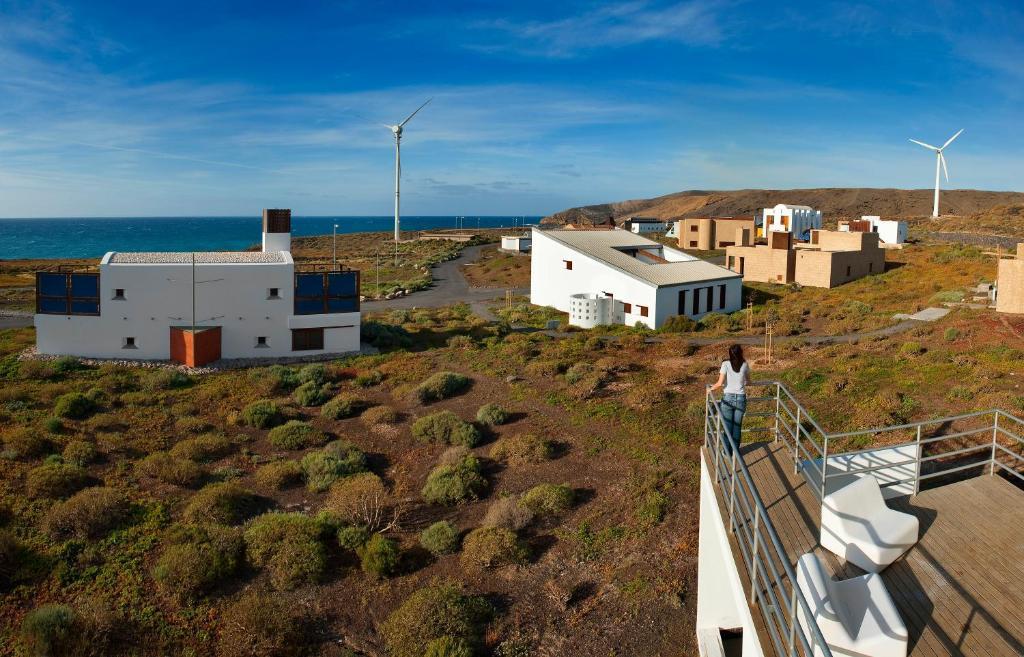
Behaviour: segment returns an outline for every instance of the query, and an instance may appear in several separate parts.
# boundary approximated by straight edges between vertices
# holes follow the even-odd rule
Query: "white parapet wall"
[[[569,324],[583,328],[592,328],[602,325],[623,324],[623,304],[610,297],[605,297],[592,294],[576,294],[570,296]]]
[[[854,477],[870,474],[877,479],[884,497],[890,498],[914,494],[914,479],[917,473],[916,464],[921,447],[914,445],[906,445],[899,447],[884,447],[855,453],[828,455],[828,472],[825,495],[830,494],[854,480]],[[822,460],[816,459],[813,467],[805,465],[801,468],[810,485],[820,489],[820,479],[817,474],[820,470]],[[847,474],[853,471],[861,471],[868,468],[878,468],[869,472],[857,474]]]
[[[696,630],[701,657],[725,657],[720,652],[716,654],[720,647],[713,639],[723,630],[742,632],[742,654],[746,657],[763,657],[764,653],[760,643],[736,564],[737,557],[731,549],[726,522],[720,511],[713,482],[702,451],[701,458],[700,487],[700,512],[698,550],[698,590]]]

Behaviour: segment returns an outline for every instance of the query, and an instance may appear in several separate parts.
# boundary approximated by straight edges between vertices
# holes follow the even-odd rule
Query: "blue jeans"
[[[742,394],[724,394],[720,405],[722,417],[723,430],[725,437],[726,451],[731,455],[733,446],[739,447],[741,439],[742,422],[746,407],[746,396]]]

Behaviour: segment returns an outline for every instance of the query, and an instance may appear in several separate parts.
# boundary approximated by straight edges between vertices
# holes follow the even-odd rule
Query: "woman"
[[[745,387],[749,380],[750,369],[744,358],[742,349],[739,344],[733,344],[728,350],[728,359],[722,362],[720,369],[720,375],[716,383],[709,388],[713,392],[725,386],[723,398],[720,406],[724,428],[727,438],[726,449],[730,454],[733,446],[739,446],[741,438],[742,422],[746,407]]]

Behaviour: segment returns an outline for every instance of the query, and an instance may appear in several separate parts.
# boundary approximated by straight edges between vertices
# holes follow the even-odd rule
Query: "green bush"
[[[343,549],[352,550],[358,550],[370,540],[370,534],[366,527],[359,525],[343,525],[336,531],[336,537],[339,544]]]
[[[519,503],[515,497],[509,496],[494,500],[489,506],[481,524],[488,527],[499,527],[517,531],[525,528],[533,521],[534,515],[532,511]]]
[[[84,489],[76,493],[66,500],[55,504],[46,515],[43,522],[43,529],[55,538],[75,537],[82,539],[92,539],[101,537],[118,525],[126,518],[129,508],[128,502],[123,493],[112,488],[98,486]]]
[[[360,558],[361,567],[364,572],[375,577],[381,578],[389,576],[396,571],[399,561],[399,550],[396,542],[379,534],[374,534],[364,545],[357,550]]]
[[[310,490],[319,492],[327,489],[338,479],[366,470],[366,454],[346,440],[338,440],[328,444],[323,450],[308,454],[302,459],[301,466],[306,479],[307,486]]]
[[[414,422],[411,429],[413,436],[423,442],[451,445],[461,445],[472,448],[478,444],[481,438],[479,430],[471,424],[462,420],[453,411],[445,410],[422,417]]]
[[[520,500],[520,505],[529,510],[537,516],[557,515],[570,509],[574,502],[575,497],[573,489],[563,484],[540,484],[527,491]]]
[[[92,462],[96,457],[97,452],[95,447],[92,443],[82,440],[77,439],[69,442],[64,448],[62,455],[64,461],[73,465],[84,466]]]
[[[314,381],[309,381],[296,388],[293,394],[294,401],[301,406],[306,407],[320,406],[330,399],[331,392],[329,384],[320,384]]]
[[[242,563],[244,545],[240,530],[214,526],[188,525],[177,525],[172,527],[165,538],[166,546],[153,570],[153,577],[162,590],[183,602],[188,602],[210,592],[237,572]]]
[[[569,368],[565,374],[565,381],[571,385],[579,383],[585,379],[589,375],[594,372],[594,366],[589,363],[577,363]]]
[[[62,433],[64,429],[64,424],[60,418],[56,417],[49,417],[44,422],[44,427],[49,433],[56,434]]]
[[[645,527],[653,527],[663,520],[668,507],[669,501],[668,497],[661,492],[656,490],[652,490],[647,492],[639,502],[636,511],[636,516],[639,523]]]
[[[509,420],[510,414],[498,404],[489,403],[480,407],[477,412],[476,417],[477,422],[489,426],[497,426],[505,424]]]
[[[370,472],[362,472],[345,478],[332,485],[323,509],[344,522],[364,524],[382,521],[381,513],[390,507],[387,488],[379,476]]]
[[[361,414],[360,419],[366,424],[371,426],[380,424],[389,425],[397,423],[400,418],[399,414],[394,408],[384,405],[368,408]]]
[[[900,351],[903,355],[912,356],[919,355],[925,351],[924,347],[918,342],[911,341],[901,344]]]
[[[144,387],[149,391],[167,390],[183,388],[191,384],[192,380],[187,375],[180,371],[175,369],[161,369],[154,372],[147,377],[144,382]]]
[[[462,564],[466,569],[477,568],[492,568],[525,563],[528,556],[528,550],[515,532],[509,529],[498,527],[481,527],[469,532],[463,542],[463,548],[460,558]]]
[[[268,435],[268,441],[276,448],[294,450],[323,445],[328,439],[327,435],[305,422],[297,420],[290,420],[286,424],[272,428]]]
[[[51,368],[54,375],[62,376],[79,370],[83,368],[83,364],[76,358],[72,356],[63,356],[58,358],[51,363]]]
[[[473,657],[474,651],[471,645],[464,639],[456,637],[444,636],[433,640],[427,645],[427,649],[424,653],[424,657]]]
[[[297,484],[302,480],[303,472],[301,465],[296,460],[283,460],[269,463],[258,468],[254,476],[258,485],[275,490],[281,490]]]
[[[242,412],[241,418],[244,423],[250,426],[262,429],[273,427],[279,424],[283,418],[279,408],[272,400],[258,400],[247,405]]]
[[[227,525],[239,524],[259,511],[260,501],[256,495],[234,482],[221,482],[207,485],[192,496],[184,510],[183,516],[187,520],[194,523],[212,522]]]
[[[272,389],[276,391],[288,391],[293,389],[301,383],[297,370],[281,365],[273,365],[266,370],[265,373],[271,383]],[[260,376],[263,376],[262,371]]]
[[[28,654],[43,657],[52,657],[76,655],[79,643],[76,634],[78,617],[72,608],[66,605],[43,605],[26,614],[21,627],[21,638]]]
[[[340,395],[324,404],[321,410],[321,416],[328,419],[335,420],[347,419],[356,416],[364,404],[361,400],[355,397],[347,395]]]
[[[54,415],[59,418],[72,419],[78,420],[86,417],[95,410],[96,406],[92,399],[81,393],[77,392],[70,392],[58,397],[54,406]]]
[[[357,387],[366,388],[372,387],[380,384],[384,378],[383,373],[378,370],[371,370],[358,374],[353,380],[353,382]]]
[[[401,327],[373,320],[366,320],[361,323],[361,340],[382,350],[400,348],[407,348],[412,346],[412,339],[408,331]]]
[[[3,437],[3,442],[5,449],[11,452],[15,457],[28,458],[39,456],[47,452],[50,447],[50,442],[37,430],[27,427],[19,427],[12,430]]]
[[[503,460],[511,464],[536,463],[551,459],[556,452],[552,441],[530,434],[523,434],[499,439],[492,447],[489,454],[491,458]]]
[[[308,652],[308,642],[304,629],[309,623],[301,613],[302,605],[298,605],[278,594],[268,595],[255,591],[249,591],[224,610],[216,654],[220,657],[300,657]]]
[[[59,498],[67,497],[86,486],[90,480],[86,471],[80,466],[63,463],[46,463],[29,471],[26,477],[26,491],[30,497]]]
[[[473,455],[468,455],[456,464],[438,466],[431,471],[422,492],[424,499],[429,503],[448,505],[454,505],[460,502],[472,499],[478,499],[487,486],[487,481],[482,475],[479,461]]]
[[[233,448],[231,441],[223,434],[208,433],[200,436],[179,441],[170,450],[170,455],[176,458],[186,459],[191,461],[206,462],[219,459],[231,452]]]
[[[202,468],[193,462],[185,459],[176,458],[165,452],[156,452],[137,462],[135,468],[137,472],[160,480],[167,483],[183,487],[190,487],[196,485],[204,475]]]
[[[944,332],[944,339],[949,342],[955,341],[959,336],[960,332],[957,328],[953,327],[948,327]]]
[[[413,592],[387,619],[381,629],[390,657],[423,657],[432,642],[443,637],[463,640],[475,650],[482,644],[484,631],[493,614],[493,608],[481,597],[464,595],[454,584],[444,583],[426,587]]]
[[[419,541],[421,546],[435,556],[439,556],[453,553],[459,549],[459,534],[455,527],[448,521],[438,521],[429,526],[420,534]]]
[[[301,383],[314,383],[322,385],[328,382],[328,375],[326,367],[322,364],[316,363],[306,365],[301,368],[298,373],[298,378]]]
[[[659,330],[664,333],[686,333],[695,331],[697,327],[697,323],[692,319],[684,315],[678,315],[667,318]]]
[[[447,399],[468,389],[471,383],[469,378],[461,374],[446,371],[435,373],[420,384],[416,389],[416,395],[420,402],[425,403]]]
[[[278,589],[292,589],[304,584],[318,581],[326,569],[326,556],[324,547],[320,539],[321,525],[313,519],[300,513],[289,513],[271,512],[259,516],[252,521],[245,531],[246,555],[250,563],[269,572],[271,583]]]

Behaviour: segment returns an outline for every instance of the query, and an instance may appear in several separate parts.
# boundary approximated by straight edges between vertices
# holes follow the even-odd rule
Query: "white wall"
[[[822,228],[822,215],[820,211],[790,206],[783,204],[779,204],[772,208],[764,208],[763,213],[765,220],[765,232],[792,232],[795,238],[801,237],[810,230]],[[783,217],[789,217],[789,228],[783,222]]]
[[[258,358],[303,356],[359,350],[360,313],[293,316],[294,266],[289,254],[285,253],[285,263],[201,264],[196,266],[195,326],[222,326],[222,358]],[[108,264],[109,254],[100,265],[101,316],[95,317],[36,314],[37,349],[44,354],[68,354],[86,357],[165,360],[170,357],[170,327],[192,325],[192,264]],[[291,351],[291,328],[310,328],[326,326],[323,351]],[[135,337],[136,349],[124,349],[124,338]],[[268,299],[268,288],[278,288],[280,299]],[[124,300],[113,300],[116,288],[124,289]],[[267,338],[267,348],[255,346],[259,335]]]
[[[661,222],[656,223],[643,222],[639,223],[631,223],[630,231],[636,234],[658,233],[666,231],[668,227],[667,223]]]

